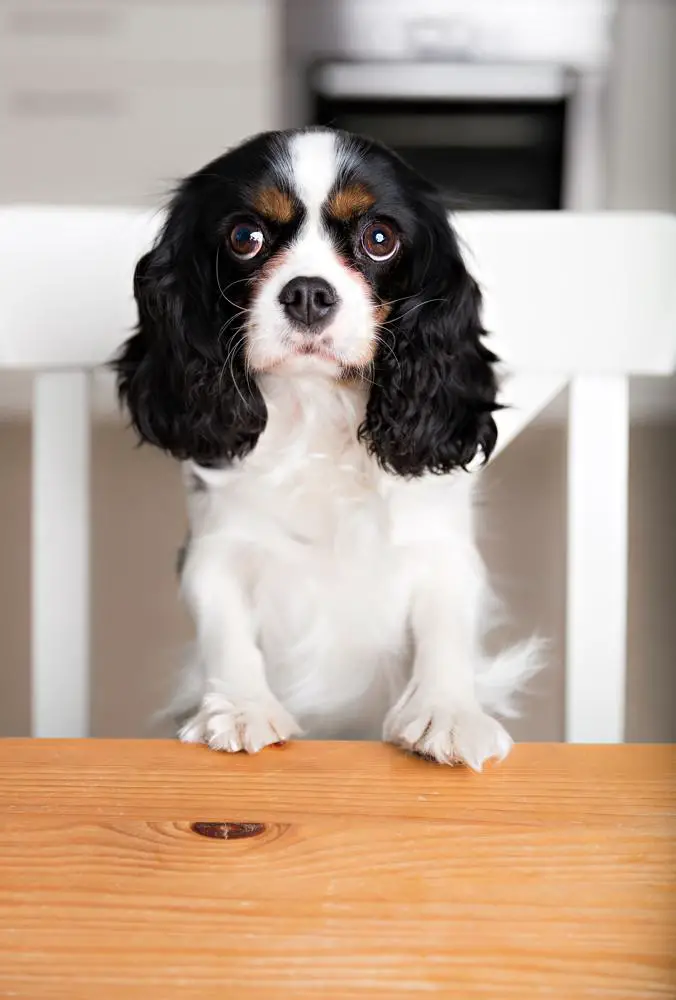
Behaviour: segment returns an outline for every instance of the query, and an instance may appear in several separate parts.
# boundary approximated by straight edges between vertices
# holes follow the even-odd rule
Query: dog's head
[[[167,220],[155,247],[138,262],[134,287],[139,317],[137,333],[126,343],[116,362],[120,393],[142,438],[174,454],[206,465],[242,457],[254,447],[266,424],[266,407],[259,385],[260,374],[271,371],[318,370],[339,379],[362,376],[369,395],[359,437],[387,470],[406,476],[464,468],[480,451],[488,458],[496,441],[494,355],[483,345],[479,290],[466,268],[438,193],[393,153],[375,142],[325,129],[262,134],[216,160],[182,182],[170,205]]]

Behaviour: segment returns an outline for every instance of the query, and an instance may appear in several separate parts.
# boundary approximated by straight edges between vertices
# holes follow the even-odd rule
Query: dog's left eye
[[[363,249],[372,260],[379,262],[383,262],[392,258],[398,250],[400,245],[400,240],[393,226],[383,221],[375,221],[368,224],[361,234],[361,244]]]
[[[230,246],[234,254],[241,259],[248,260],[254,257],[260,252],[264,245],[265,239],[264,235],[260,227],[252,223],[241,222],[234,225],[230,232],[229,238]]]

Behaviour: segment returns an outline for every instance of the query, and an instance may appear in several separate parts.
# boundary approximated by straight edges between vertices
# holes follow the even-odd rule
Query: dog
[[[381,739],[439,762],[464,763],[474,769],[507,755],[513,741],[495,715],[510,715],[514,693],[537,668],[532,642],[487,661],[481,650],[491,596],[475,540],[472,499],[482,466],[496,446],[497,360],[485,342],[480,290],[468,271],[439,192],[380,143],[336,130],[316,128],[265,133],[247,141],[182,181],[171,201],[161,235],[136,266],[134,284],[139,326],[116,358],[118,389],[139,437],[182,461],[190,528],[180,565],[181,590],[195,621],[196,641],[175,706],[182,740],[224,751],[253,753],[298,735],[330,739]]]

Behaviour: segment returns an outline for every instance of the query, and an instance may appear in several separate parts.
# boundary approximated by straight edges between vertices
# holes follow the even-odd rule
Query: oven
[[[396,0],[329,0],[312,4],[291,0],[297,15],[289,33],[289,64],[296,75],[296,115],[302,122],[328,125],[363,134],[385,142],[443,190],[451,209],[516,211],[602,208],[604,203],[604,87],[613,5],[609,0],[504,0],[499,4],[487,0],[403,3]]]

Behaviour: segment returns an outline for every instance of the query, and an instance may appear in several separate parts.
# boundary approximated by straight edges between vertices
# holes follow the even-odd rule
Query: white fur
[[[480,647],[485,591],[484,571],[473,540],[472,507],[474,473],[406,480],[385,474],[357,440],[356,430],[363,417],[367,386],[344,384],[322,371],[316,359],[299,359],[291,368],[259,377],[269,414],[267,427],[250,457],[222,471],[187,466],[191,539],[183,575],[183,590],[197,624],[197,645],[187,681],[190,701],[201,701],[180,734],[184,740],[208,742],[214,749],[255,751],[302,730],[309,737],[380,737],[446,762],[463,761],[479,771],[485,759],[505,757],[512,742],[501,725],[485,714],[482,704],[492,710],[509,709],[509,695],[535,667],[528,649],[490,665],[481,660]]]

